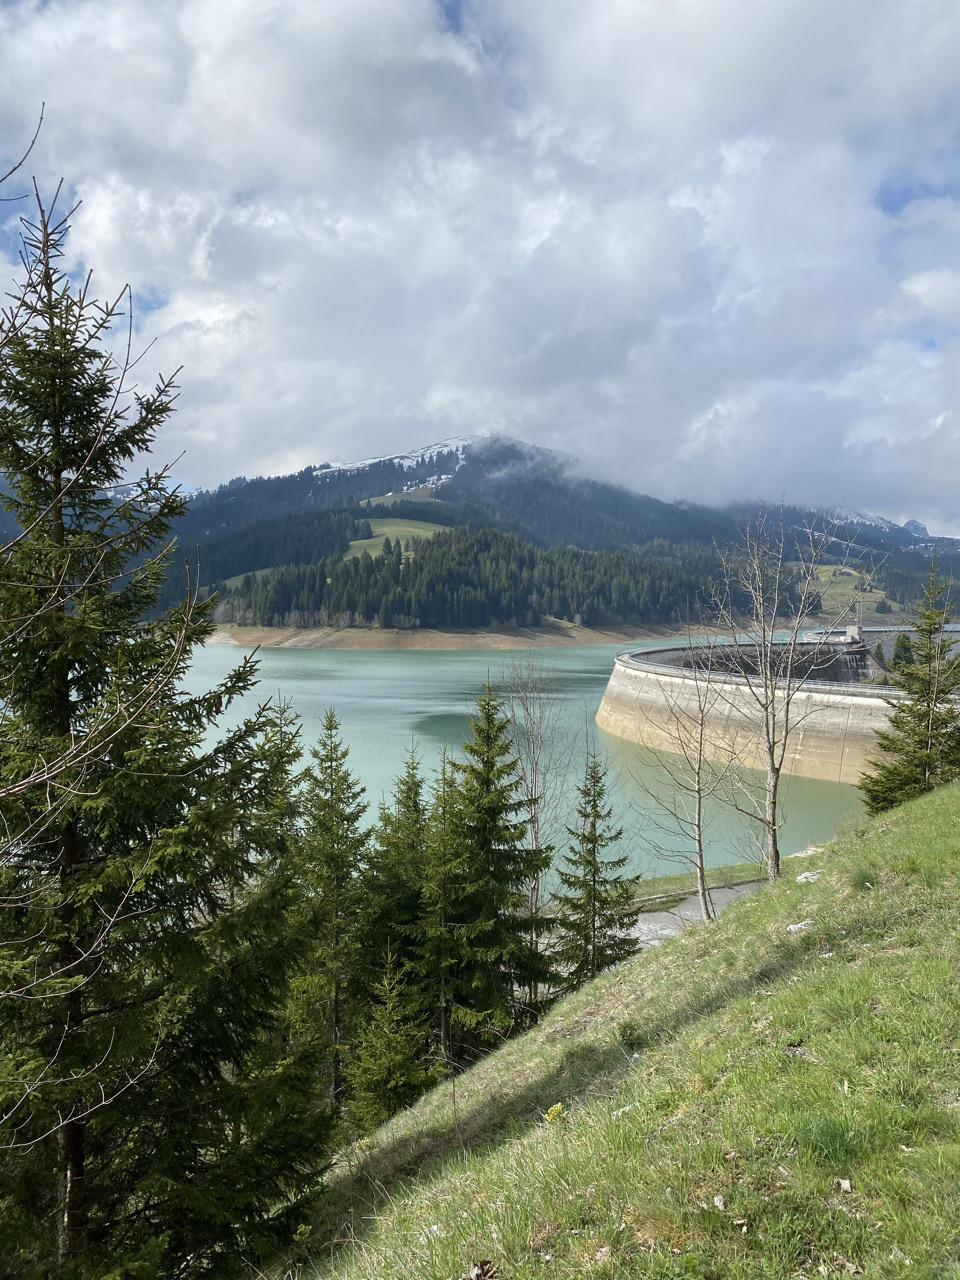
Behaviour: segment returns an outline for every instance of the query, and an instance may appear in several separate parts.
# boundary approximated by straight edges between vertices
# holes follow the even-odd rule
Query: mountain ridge
[[[423,537],[438,525],[511,534],[532,548],[622,553],[694,572],[701,581],[716,569],[716,547],[738,545],[744,524],[755,520],[762,506],[759,500],[714,508],[682,500],[670,502],[586,476],[579,459],[501,435],[455,436],[403,452],[351,462],[318,464],[286,476],[235,478],[216,489],[196,491],[175,530],[178,545],[200,559],[200,584],[208,589],[240,575],[328,564],[347,553],[345,545],[371,536],[358,530],[365,521],[394,518],[423,523]],[[938,555],[946,573],[960,580],[960,540],[926,540],[918,532],[863,512],[784,505],[773,509],[790,539],[803,543],[811,527],[832,537],[829,559],[856,559],[892,601],[905,606],[918,599],[924,567],[921,553]],[[171,603],[184,584],[174,570],[163,603]],[[315,613],[317,607],[288,607],[269,613]]]
[[[403,494],[428,487],[436,496],[479,497],[478,489],[501,491],[519,476],[569,488],[585,487],[595,499],[616,494],[642,501],[659,514],[668,510],[693,516],[696,534],[705,522],[712,524],[753,517],[761,502],[743,500],[716,507],[683,499],[666,501],[632,488],[588,476],[578,458],[499,433],[454,436],[403,451],[351,461],[312,464],[295,473],[279,476],[235,477],[214,488],[197,490],[189,497],[194,508],[225,507],[243,489],[263,490],[264,494],[297,486],[300,492],[292,507],[284,502],[283,509],[308,508],[336,478],[342,481],[328,495],[348,505],[378,497],[402,498]],[[857,528],[898,545],[910,546],[930,538],[925,526],[912,518],[901,525],[882,515],[857,510],[801,504],[785,504],[784,509],[799,524],[811,520],[829,521],[847,528]],[[400,482],[398,486],[374,494],[363,480],[365,473],[374,482],[372,487],[389,478]],[[464,484],[463,472],[472,472],[469,483]]]

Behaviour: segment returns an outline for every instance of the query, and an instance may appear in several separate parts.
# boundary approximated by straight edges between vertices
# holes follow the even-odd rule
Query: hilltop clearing
[[[372,537],[352,540],[347,556],[361,555],[365,550],[373,556],[383,553],[385,539],[401,540],[405,543],[409,540],[415,540],[430,536],[443,530],[445,526],[427,521],[396,518],[384,518],[369,520]]]
[[[960,837],[960,787],[951,785],[805,857],[786,860],[783,881],[730,908],[717,922],[642,953],[563,1001],[533,1030],[434,1091],[339,1159],[328,1177],[329,1190],[299,1258],[305,1276],[354,1280],[437,1280],[468,1275],[514,1277],[792,1278],[827,1276],[940,1277],[960,1275]]]

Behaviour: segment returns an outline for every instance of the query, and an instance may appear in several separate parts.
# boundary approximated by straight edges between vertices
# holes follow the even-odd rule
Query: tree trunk
[[[698,769],[696,799],[695,825],[696,864],[698,895],[702,916],[705,922],[714,918],[714,913],[710,899],[705,873],[703,835],[703,795],[699,772]]]
[[[73,1100],[70,1110],[62,1119],[57,1134],[58,1162],[58,1206],[57,1229],[59,1266],[64,1269],[83,1252],[86,1234],[85,1157],[85,1121],[82,1095],[78,1093]],[[61,899],[60,918],[65,934],[59,953],[60,966],[65,977],[77,985],[64,996],[63,1039],[68,1061],[71,1040],[79,1033],[83,1019],[81,976],[77,968],[80,955],[73,933],[75,913],[71,882],[78,863],[76,832],[73,824],[69,824],[60,836],[59,875]]]
[[[453,1067],[453,1056],[448,1013],[445,997],[440,1004],[440,1031],[441,1053],[444,1063]]]
[[[331,1065],[331,1104],[335,1111],[339,1108],[342,1089],[342,1067],[340,1043],[341,1032],[340,1019],[340,990],[339,983],[335,983],[331,1007],[331,1040],[332,1044]]]
[[[767,873],[770,882],[780,877],[780,856],[778,840],[778,794],[779,772],[771,762],[768,766],[766,785],[765,820],[767,831]]]
[[[83,1253],[86,1237],[85,1153],[85,1128],[82,1097],[77,1096],[74,1113],[61,1124],[57,1136],[59,1173],[58,1184],[58,1214],[57,1218],[58,1260],[61,1270],[65,1270]]]
[[[77,1092],[65,1117],[62,1112],[57,1135],[58,1165],[58,1207],[57,1226],[58,1260],[61,1270],[66,1269],[84,1251],[87,1221],[85,1175],[85,1110],[82,1095]],[[68,822],[60,834],[57,870],[60,900],[59,917],[63,932],[59,953],[60,971],[72,988],[63,997],[63,1044],[67,1065],[72,1067],[70,1045],[80,1033],[83,1021],[82,974],[79,969],[82,951],[77,941],[75,927],[76,908],[73,883],[80,861],[76,823]],[[54,670],[54,699],[57,735],[67,744],[71,740],[73,728],[70,669],[62,658]],[[63,505],[63,477],[58,471],[52,478],[56,498],[52,507],[53,543],[62,548],[66,545]],[[65,615],[64,583],[62,579],[56,589],[58,593],[57,614]],[[60,571],[67,574],[65,564]]]

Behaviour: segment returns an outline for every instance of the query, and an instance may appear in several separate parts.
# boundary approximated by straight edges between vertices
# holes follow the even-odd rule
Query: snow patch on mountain
[[[926,529],[916,521],[911,520],[902,525],[880,515],[843,507],[831,508],[818,508],[804,507],[799,509],[806,515],[828,520],[844,526],[878,530],[883,533],[901,533],[906,532],[914,536],[926,536]]]
[[[423,463],[429,464],[441,455],[452,453],[457,454],[456,470],[462,465],[466,449],[471,445],[487,437],[477,435],[456,436],[406,452],[378,457],[373,457],[354,462],[331,464],[317,470],[327,473],[332,471],[350,473],[359,471],[382,462],[393,462],[407,469],[411,469]],[[452,473],[448,473],[443,479],[449,479]],[[436,483],[441,483],[438,477]]]
[[[832,513],[833,517],[845,524],[868,528],[876,528],[884,532],[902,531],[902,527],[895,522],[881,516],[856,510],[849,510],[841,508]]]

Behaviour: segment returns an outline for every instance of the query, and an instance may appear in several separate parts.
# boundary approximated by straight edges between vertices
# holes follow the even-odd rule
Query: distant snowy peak
[[[865,528],[874,528],[890,533],[900,530],[901,526],[884,517],[860,511],[841,508],[831,513],[834,518],[847,525],[854,525]]]
[[[905,532],[915,537],[928,537],[926,527],[914,520],[909,520],[901,525],[882,516],[857,510],[842,507],[840,508],[809,508],[805,509],[810,515],[824,517],[846,526],[853,526],[865,529],[875,529],[883,533],[901,534]]]
[[[352,473],[385,462],[392,462],[406,469],[413,469],[423,464],[429,465],[438,459],[452,453],[457,455],[456,470],[463,463],[465,452],[469,446],[487,438],[475,435],[473,436],[456,436],[403,453],[367,458],[356,462],[332,464],[317,470],[329,473],[333,471]],[[449,479],[451,472],[443,478]]]

